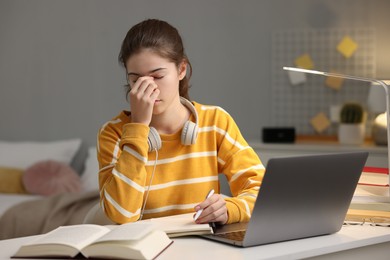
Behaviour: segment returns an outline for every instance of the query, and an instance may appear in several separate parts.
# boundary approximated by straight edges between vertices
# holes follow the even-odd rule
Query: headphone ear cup
[[[195,144],[197,138],[198,130],[198,125],[191,121],[187,121],[184,126],[182,130],[181,137],[181,141],[183,145],[190,145]]]
[[[161,148],[162,144],[161,139],[156,129],[152,127],[150,127],[148,138],[148,142],[149,150],[147,151],[151,152],[157,149],[158,150]]]

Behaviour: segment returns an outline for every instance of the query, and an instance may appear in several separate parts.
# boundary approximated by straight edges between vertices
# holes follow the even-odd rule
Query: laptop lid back
[[[266,171],[244,240],[243,246],[250,246],[334,233],[341,229],[364,165],[368,156],[368,152],[354,152],[349,153],[287,157],[270,159],[267,165]]]

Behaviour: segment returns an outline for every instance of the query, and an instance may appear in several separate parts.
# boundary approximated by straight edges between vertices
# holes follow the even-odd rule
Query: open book
[[[33,241],[22,245],[12,258],[54,257],[63,258],[73,258],[81,254],[81,257],[89,258],[128,259],[152,259],[156,257],[166,249],[173,241],[169,239],[165,232],[158,229],[151,223],[146,223],[137,222],[114,226],[103,226],[86,224],[60,227],[44,235]]]
[[[153,223],[157,229],[163,230],[170,238],[183,236],[196,235],[212,234],[214,229],[208,224],[196,224],[193,219],[193,213],[183,214],[175,215],[164,217],[148,219],[140,221],[142,223]]]

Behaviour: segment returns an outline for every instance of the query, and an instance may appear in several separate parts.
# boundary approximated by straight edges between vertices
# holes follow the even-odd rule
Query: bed
[[[0,141],[0,239],[8,239],[17,237],[44,233],[61,225],[81,224],[88,211],[99,202],[98,185],[98,167],[95,147],[86,147],[80,138],[47,142],[18,142]]]

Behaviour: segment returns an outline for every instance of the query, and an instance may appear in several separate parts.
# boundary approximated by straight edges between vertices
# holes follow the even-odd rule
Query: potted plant
[[[365,138],[365,118],[366,114],[362,106],[358,103],[345,103],[342,107],[340,113],[340,122],[338,132],[338,139],[341,144],[358,145],[363,143]]]

